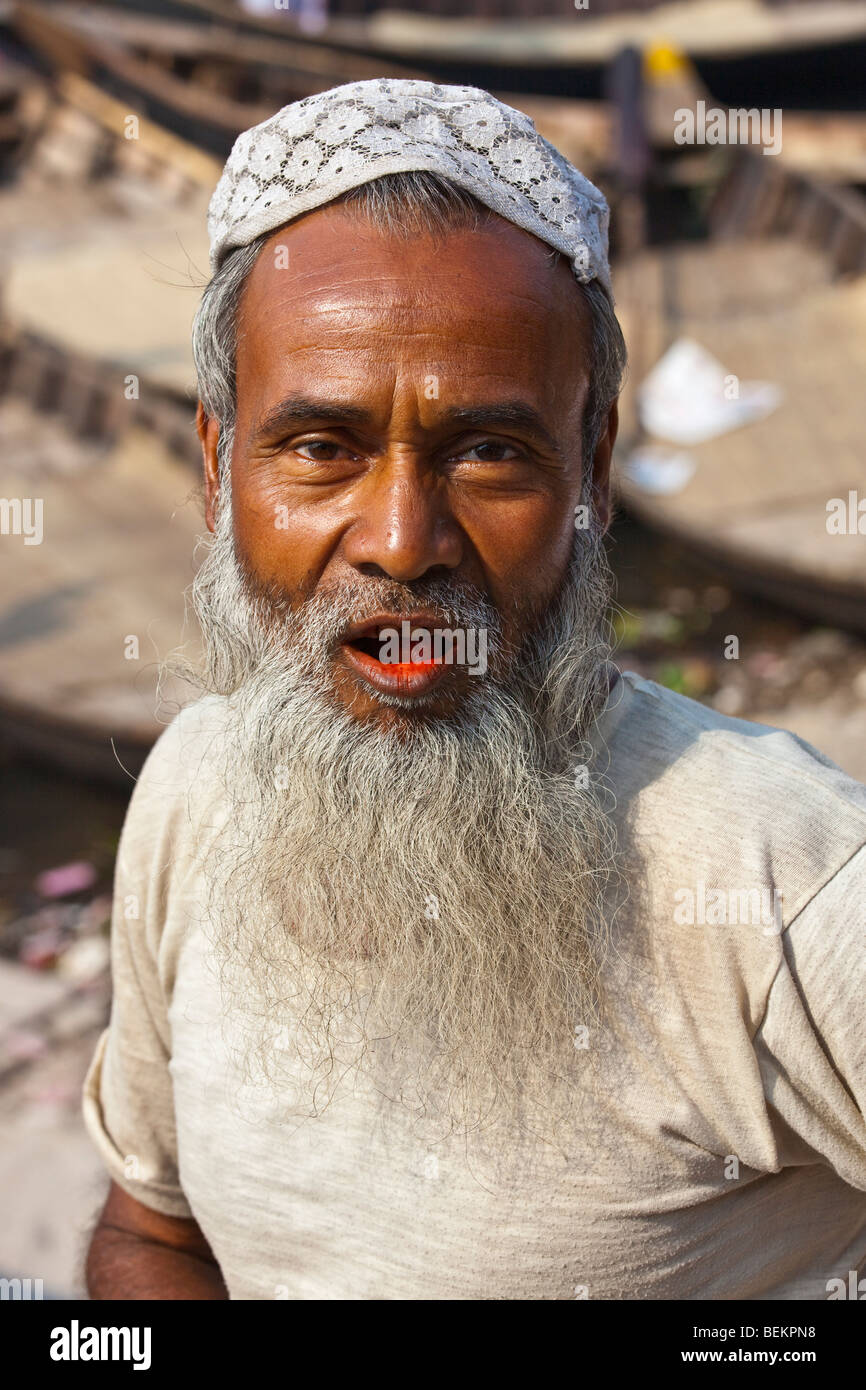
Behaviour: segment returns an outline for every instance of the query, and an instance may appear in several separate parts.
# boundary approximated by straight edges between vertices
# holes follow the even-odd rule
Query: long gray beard
[[[286,1100],[286,1114],[318,1113],[348,1075],[371,1077],[378,1091],[447,1127],[473,1127],[523,1109],[528,1096],[551,1098],[575,1066],[575,1030],[597,1020],[602,1001],[599,983],[615,854],[614,832],[597,787],[586,738],[607,692],[606,617],[612,582],[599,530],[576,532],[574,554],[560,591],[519,653],[507,650],[500,616],[478,591],[444,582],[403,585],[368,579],[293,607],[284,595],[261,591],[243,574],[235,554],[226,484],[214,541],[193,586],[193,602],[204,636],[203,690],[229,696],[230,724],[225,751],[229,803],[226,823],[205,863],[208,927],[221,965],[226,1006],[234,1030],[246,1021],[243,1063]],[[487,676],[472,678],[452,712],[435,717],[391,697],[386,720],[361,722],[335,699],[330,657],[344,626],[381,610],[406,611],[422,604],[444,614],[443,626],[488,627]]]

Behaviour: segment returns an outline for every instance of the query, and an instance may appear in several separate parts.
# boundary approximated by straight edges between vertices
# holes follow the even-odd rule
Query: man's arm
[[[90,1297],[95,1300],[227,1300],[228,1294],[219,1267],[202,1232],[194,1220],[167,1216],[145,1206],[112,1181],[107,1199],[92,1237],[86,1261],[86,1281]]]

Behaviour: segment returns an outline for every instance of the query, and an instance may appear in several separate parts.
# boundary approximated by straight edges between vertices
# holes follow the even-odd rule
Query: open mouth
[[[384,664],[396,664],[388,661],[384,641],[379,631],[375,631],[368,634],[363,634],[349,643],[353,648],[364,653],[372,658],[380,661]]]
[[[341,640],[341,649],[349,665],[367,683],[383,693],[411,695],[425,693],[443,678],[449,658],[449,646],[436,636],[443,631],[441,621],[428,614],[402,615],[384,614],[349,629]]]

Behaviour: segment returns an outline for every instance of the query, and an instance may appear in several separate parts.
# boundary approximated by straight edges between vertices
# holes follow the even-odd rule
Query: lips
[[[418,612],[397,614],[380,613],[373,618],[351,626],[341,638],[341,649],[346,662],[366,683],[382,693],[408,696],[425,694],[436,686],[446,674],[446,665],[441,656],[437,660],[433,639],[434,631],[448,626],[441,618],[429,613]],[[428,634],[431,660],[411,660],[411,647],[423,633]],[[400,656],[408,654],[402,650],[404,633],[408,633],[410,661],[389,660],[395,647]]]

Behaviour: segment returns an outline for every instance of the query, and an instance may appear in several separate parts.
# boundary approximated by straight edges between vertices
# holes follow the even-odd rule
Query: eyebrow
[[[250,440],[280,433],[292,427],[308,424],[314,419],[322,424],[341,425],[368,425],[371,421],[371,415],[361,407],[298,395],[294,395],[284,399],[253,426],[250,432]]]
[[[539,413],[525,401],[513,400],[495,404],[449,408],[444,412],[446,420],[478,430],[503,428],[517,428],[541,441],[553,452],[559,454],[561,450],[554,437],[545,426]]]
[[[293,395],[283,400],[266,414],[250,431],[250,440],[276,435],[292,428],[310,424],[314,420],[319,424],[335,426],[370,426],[374,417],[363,407],[300,395]],[[536,409],[524,401],[516,399],[504,402],[450,407],[442,412],[441,423],[459,425],[467,429],[488,430],[517,428],[546,445],[553,453],[560,454],[561,450],[556,440],[544,424]]]

